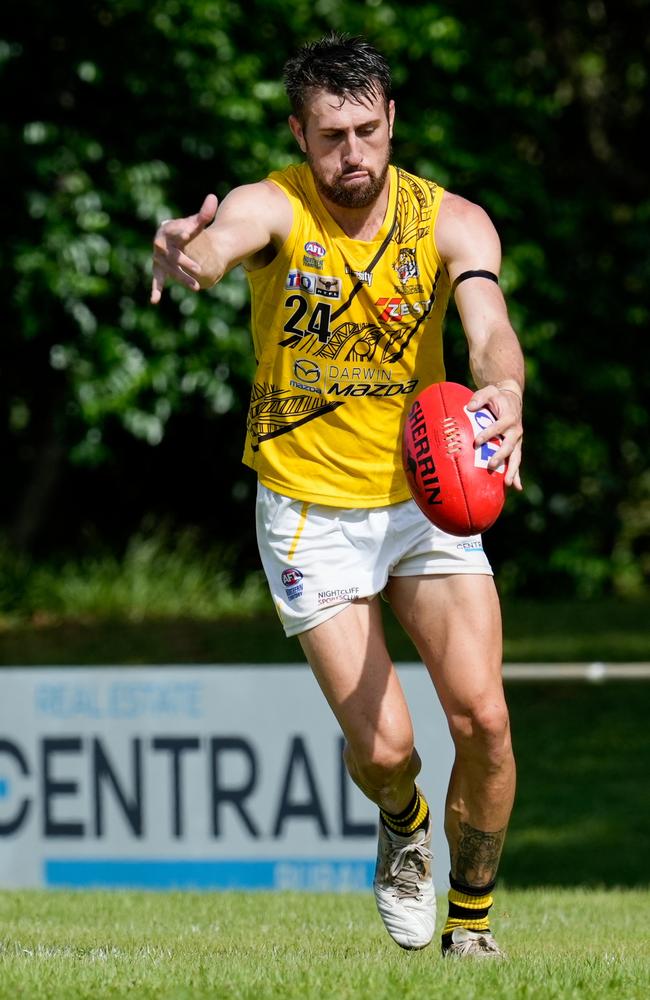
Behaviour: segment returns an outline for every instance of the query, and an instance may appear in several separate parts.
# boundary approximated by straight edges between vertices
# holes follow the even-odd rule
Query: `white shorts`
[[[432,525],[412,500],[378,508],[344,509],[290,499],[258,484],[256,513],[258,545],[263,566],[277,610],[287,636],[294,636],[331,618],[356,599],[374,596],[383,590],[389,578],[458,573],[493,575],[479,535],[461,537],[450,535]]]

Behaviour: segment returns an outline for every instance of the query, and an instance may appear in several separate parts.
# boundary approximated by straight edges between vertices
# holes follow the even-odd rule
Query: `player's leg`
[[[413,745],[413,731],[409,712],[399,680],[385,645],[381,615],[377,599],[354,601],[336,616],[300,634],[298,638],[314,674],[346,737],[345,759],[351,777],[369,798],[388,813],[400,813],[406,806],[411,796],[415,777],[420,769],[420,761]]]
[[[445,928],[445,942],[456,926],[475,932],[488,930],[488,909],[514,796],[515,768],[511,745],[508,714],[501,677],[501,622],[498,598],[491,576],[458,574],[441,576],[392,578],[386,591],[396,614],[414,642],[429,671],[446,715],[456,752],[446,803],[445,827],[450,849],[451,867],[450,917]],[[485,943],[489,950],[494,943],[488,938]]]
[[[257,502],[258,538],[261,558],[278,613],[288,636],[298,636],[316,677],[341,726],[347,742],[345,759],[352,778],[380,808],[378,862],[375,880],[376,902],[389,932],[402,947],[423,947],[432,937],[435,924],[435,896],[431,874],[429,807],[414,784],[421,765],[414,748],[411,720],[398,677],[386,649],[377,594],[384,587],[394,555],[385,540],[396,533],[391,527],[393,507],[344,510],[294,500],[259,486]]]
[[[379,602],[375,599],[354,601],[334,617],[300,634],[299,639],[317,680],[341,727],[346,739],[345,759],[351,777],[370,799],[380,807],[378,856],[374,887],[378,909],[391,936],[403,948],[422,948],[430,942],[435,929],[435,895],[431,873],[431,824],[426,801],[414,784],[420,769],[420,760],[413,744],[413,730],[409,712],[398,677],[385,645]]]

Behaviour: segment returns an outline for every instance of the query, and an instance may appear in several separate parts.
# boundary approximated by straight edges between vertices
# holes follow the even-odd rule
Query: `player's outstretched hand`
[[[150,302],[155,305],[159,303],[166,281],[170,279],[177,281],[193,291],[197,291],[201,288],[197,277],[201,272],[201,265],[183,252],[187,244],[204,230],[213,221],[217,208],[218,202],[215,194],[208,194],[205,199],[198,213],[185,218],[164,221],[160,224],[153,242],[153,276]]]
[[[476,436],[474,444],[478,447],[497,436],[501,437],[501,444],[488,463],[488,468],[495,469],[508,460],[505,482],[507,486],[513,486],[520,492],[523,488],[520,476],[523,432],[522,419],[522,401],[518,392],[493,385],[487,385],[476,391],[467,405],[469,409],[475,411],[487,406],[495,417],[496,422]]]

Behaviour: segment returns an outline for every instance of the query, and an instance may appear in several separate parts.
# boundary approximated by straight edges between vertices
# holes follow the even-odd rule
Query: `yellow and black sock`
[[[489,911],[493,903],[494,880],[485,886],[477,887],[467,885],[459,882],[450,875],[450,887],[448,895],[449,908],[447,921],[442,932],[442,945],[443,953],[448,949],[451,942],[451,936],[454,929],[461,926],[469,930],[490,933],[489,926]]]
[[[411,800],[406,808],[398,814],[392,814],[380,809],[381,820],[388,830],[402,837],[411,837],[417,830],[426,828],[429,818],[429,808],[426,799],[416,786]]]

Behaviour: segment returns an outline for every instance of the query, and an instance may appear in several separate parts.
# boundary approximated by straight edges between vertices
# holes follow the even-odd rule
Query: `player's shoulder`
[[[445,190],[441,203],[439,217],[450,225],[493,225],[489,215],[483,207],[458,194]]]
[[[494,224],[486,210],[480,205],[452,192],[445,191],[436,222],[435,233],[436,243],[444,260],[450,260],[470,246],[480,251],[483,246],[486,251],[499,252],[500,244],[498,235]]]
[[[293,215],[293,208],[290,200],[285,192],[265,178],[259,181],[237,186],[230,191],[223,200],[219,213],[222,220],[231,217],[234,221],[251,220],[255,223],[264,223],[275,240],[279,237],[285,238],[291,227]]]
[[[402,166],[391,165],[391,169],[395,170],[399,178],[400,187],[411,193],[413,197],[422,207],[431,205],[435,199],[444,196],[444,188],[437,182],[405,170]]]
[[[233,187],[223,200],[224,205],[226,202],[244,205],[249,204],[257,205],[286,203],[287,197],[285,192],[267,178]]]
[[[286,206],[289,200],[287,191],[273,182],[269,177],[257,182],[257,187],[261,198],[271,204],[279,206]]]
[[[308,189],[308,177],[310,170],[309,165],[303,162],[298,164],[290,164],[282,169],[271,172],[265,180],[270,186],[282,191],[287,195],[303,199]]]

